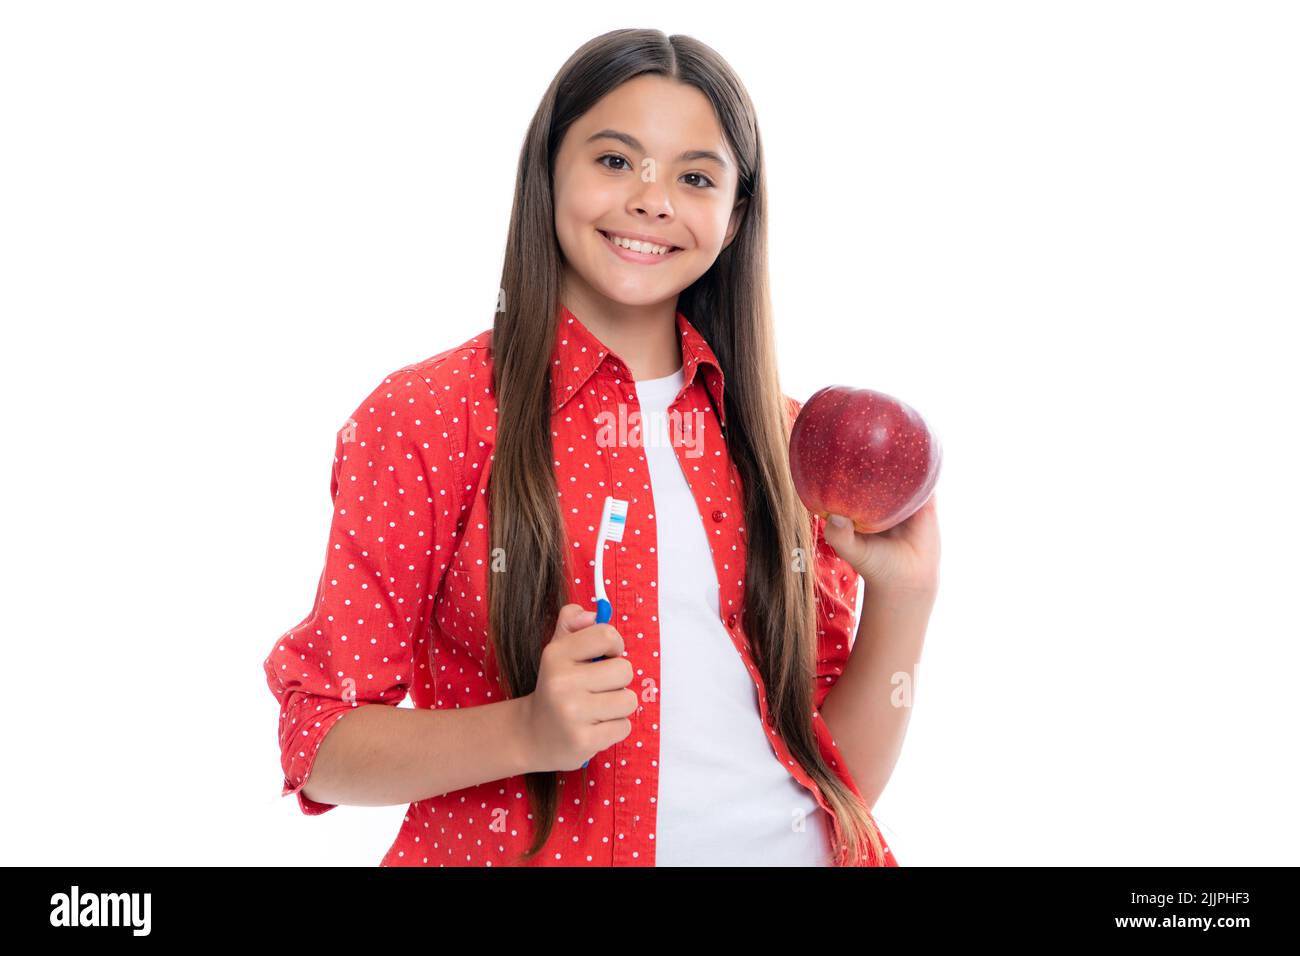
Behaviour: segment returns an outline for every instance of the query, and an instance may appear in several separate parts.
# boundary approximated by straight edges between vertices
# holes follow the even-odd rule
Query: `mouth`
[[[597,229],[596,231],[603,237],[607,246],[617,255],[626,261],[648,264],[652,264],[664,261],[683,251],[682,247],[668,246],[667,251],[659,252],[637,251],[616,243],[610,233]]]

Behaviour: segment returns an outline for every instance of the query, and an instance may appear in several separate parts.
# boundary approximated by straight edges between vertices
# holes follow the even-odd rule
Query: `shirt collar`
[[[601,342],[567,307],[560,305],[552,358],[552,412],[558,412],[572,396],[578,393],[602,362],[607,363],[615,375],[628,381],[634,380],[625,361]],[[715,354],[699,332],[679,310],[675,315],[677,329],[680,336],[683,365],[684,388],[689,388],[698,369],[702,374],[721,425],[725,428],[724,374]]]

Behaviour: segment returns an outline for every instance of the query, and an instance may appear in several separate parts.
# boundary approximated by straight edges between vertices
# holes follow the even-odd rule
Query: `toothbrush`
[[[612,617],[612,605],[606,595],[603,574],[603,565],[604,545],[606,541],[617,542],[622,541],[628,507],[628,502],[607,496],[604,503],[596,544],[595,559],[595,578],[597,601],[597,614],[596,623],[607,623]]]
[[[607,623],[612,617],[612,604],[608,599],[604,584],[603,571],[604,546],[606,541],[617,542],[622,541],[628,507],[628,501],[606,496],[596,542],[595,561],[595,578],[597,601],[597,614],[595,623]],[[587,768],[589,760],[582,763],[582,768]],[[604,659],[603,656],[592,659],[592,662]]]

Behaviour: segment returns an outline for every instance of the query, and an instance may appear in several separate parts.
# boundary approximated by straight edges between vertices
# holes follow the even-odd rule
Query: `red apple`
[[[909,518],[927,502],[938,478],[942,454],[940,443],[914,408],[888,395],[874,390],[834,385],[817,390],[803,405],[793,425],[790,440],[790,465],[795,488],[807,508],[823,517],[835,512],[852,518],[857,532],[872,533],[886,530]]]

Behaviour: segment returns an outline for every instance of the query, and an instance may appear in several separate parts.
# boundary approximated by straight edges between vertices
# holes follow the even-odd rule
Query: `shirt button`
[[[720,510],[714,510],[712,513],[712,517],[713,521],[717,522],[721,522],[724,518],[724,513]]]
[[[727,622],[729,628],[735,628],[737,621],[737,616],[735,613],[731,613],[728,617]]]

